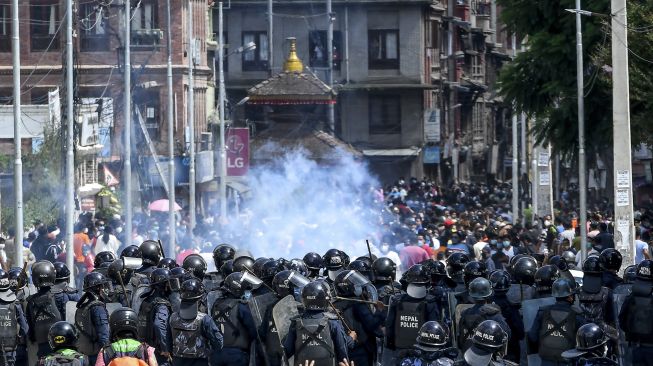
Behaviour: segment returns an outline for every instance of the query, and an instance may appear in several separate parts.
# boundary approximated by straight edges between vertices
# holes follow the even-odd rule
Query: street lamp
[[[218,2],[219,14],[219,25],[218,46],[219,88],[219,100],[218,104],[219,108],[219,150],[220,158],[219,187],[220,215],[223,221],[226,219],[227,212],[226,199],[226,188],[227,168],[225,138],[225,123],[224,112],[225,96],[224,73],[224,61],[223,26],[223,2]],[[256,45],[253,41],[239,47],[230,53],[226,55],[227,57],[234,54],[252,51],[256,49]]]

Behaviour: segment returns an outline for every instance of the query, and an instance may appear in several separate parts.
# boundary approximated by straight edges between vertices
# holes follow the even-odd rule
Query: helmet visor
[[[288,278],[288,281],[293,284],[296,288],[302,288],[309,283],[310,283],[310,279],[309,279],[298,272],[293,270]]]
[[[368,278],[356,271],[351,271],[345,276],[344,280],[352,284],[354,288],[354,294],[367,300],[376,302],[378,299],[378,294],[375,286],[371,282]]]

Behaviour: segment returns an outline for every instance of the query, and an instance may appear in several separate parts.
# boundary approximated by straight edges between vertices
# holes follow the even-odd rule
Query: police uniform
[[[37,344],[38,349],[37,353],[37,357],[43,357],[51,353],[52,351],[48,342],[48,332],[51,325],[64,318],[57,308],[55,299],[50,287],[41,287],[36,294],[29,296],[27,300],[26,316],[28,325],[28,334],[29,340]]]
[[[20,365],[28,363],[27,345],[27,341],[28,327],[27,318],[25,316],[26,325],[25,334],[19,333],[18,342],[16,350],[16,364]],[[16,291],[16,302],[20,307],[23,313],[26,314],[27,300],[26,302],[27,297],[26,294],[25,289],[20,289]]]
[[[604,286],[612,290],[613,290],[619,285],[623,283],[623,279],[620,277],[615,273],[611,271],[602,271],[602,282],[603,286]]]
[[[273,309],[280,299],[277,300],[267,308],[263,316],[261,325],[259,329],[260,339],[265,354],[261,356],[267,358],[267,366],[280,366],[281,364],[284,353],[279,337],[276,325],[273,318]]]
[[[159,366],[165,366],[169,364],[167,358],[161,354],[165,353],[170,354],[170,345],[171,333],[169,320],[172,313],[170,302],[158,291],[156,290],[146,297],[141,305],[138,315],[138,332],[140,340],[154,347],[157,360]]]
[[[376,352],[376,336],[381,335],[380,326],[385,322],[385,316],[380,312],[372,312],[369,305],[363,303],[359,303],[343,300],[336,300],[333,304],[343,317],[348,325],[357,335],[357,339],[353,347],[348,350],[349,358],[355,365],[366,366],[373,364]]]
[[[28,327],[26,318],[22,308],[18,302],[0,300],[0,318],[3,322],[0,322],[0,365],[4,366],[13,365],[17,358],[16,355],[20,339],[25,339],[28,332]]]
[[[308,360],[315,360],[315,366],[336,366],[338,362],[344,359],[348,359],[348,338],[342,325],[335,315],[325,312],[313,310],[307,310],[302,315],[291,320],[288,334],[283,342],[284,349],[288,358],[294,356],[294,366],[302,365]]]
[[[219,350],[215,350],[212,355],[212,366],[227,365],[242,365],[246,366],[249,364],[250,348],[252,343],[256,338],[257,332],[255,323],[246,301],[234,298],[230,296],[228,298],[216,300],[211,310],[211,316],[223,334],[224,340],[223,347]]]
[[[631,294],[627,297],[622,306],[619,315],[619,325],[621,329],[625,334],[625,338],[628,343],[633,355],[632,359],[633,365],[653,365],[653,320],[650,318],[653,313],[652,285],[638,279],[633,285]]]
[[[500,307],[502,316],[504,317],[512,334],[508,340],[507,352],[505,356],[508,360],[515,362],[519,362],[521,355],[521,350],[520,341],[524,339],[525,336],[523,320],[519,311],[519,307],[509,302],[504,292],[496,291],[495,290],[493,298],[493,303]]]
[[[86,292],[83,299],[78,303],[75,315],[75,324],[79,332],[78,350],[82,353],[87,355],[91,364],[95,364],[98,353],[104,346],[110,344],[109,333],[110,335],[109,322],[109,315],[105,303],[100,300],[96,295],[90,292]]]
[[[455,348],[448,348],[443,350],[430,352],[414,349],[403,352],[400,356],[401,360],[398,364],[400,366],[425,366],[429,365],[448,366],[453,366],[458,358],[459,356],[459,351]]]
[[[66,303],[70,301],[75,302],[79,301],[81,297],[80,293],[75,289],[69,287],[66,282],[61,282],[54,285],[51,290],[54,295],[56,305],[59,311],[62,315],[66,313]]]
[[[486,320],[493,320],[497,322],[510,338],[511,333],[510,328],[502,314],[501,309],[498,305],[494,304],[476,303],[471,307],[464,310],[461,314],[459,323],[456,328],[459,332],[458,337],[458,346],[464,353],[471,345],[471,337],[475,328],[482,322]]]
[[[537,353],[541,356],[543,366],[549,365],[566,364],[566,360],[562,356],[562,352],[574,348],[576,341],[576,333],[578,328],[584,324],[587,323],[580,310],[565,300],[560,300],[553,304],[541,308],[538,312],[531,328],[527,333],[529,354]]]
[[[211,317],[204,313],[198,312],[196,318],[191,320],[183,319],[178,312],[174,312],[170,319],[170,324],[172,339],[172,346],[173,366],[207,366],[209,358],[212,350],[220,350],[223,346],[223,336],[216,324]],[[223,360],[228,363],[230,360]]]

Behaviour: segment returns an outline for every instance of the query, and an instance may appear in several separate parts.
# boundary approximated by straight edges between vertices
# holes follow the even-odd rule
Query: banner
[[[226,153],[227,165],[227,176],[243,176],[248,173],[249,165],[249,128],[229,128],[225,139],[227,154]]]

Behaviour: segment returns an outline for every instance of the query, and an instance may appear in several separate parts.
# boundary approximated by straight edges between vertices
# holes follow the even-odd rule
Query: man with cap
[[[562,353],[562,356],[577,365],[591,366],[596,365],[618,365],[617,362],[607,357],[608,351],[607,343],[608,337],[604,330],[598,325],[594,323],[589,323],[580,327],[576,334],[576,347]]]
[[[449,340],[448,330],[436,321],[428,321],[421,326],[413,349],[403,350],[399,355],[400,362],[397,364],[403,366],[440,365],[452,364],[458,357],[460,352],[455,348],[447,348]]]
[[[107,366],[114,360],[119,358],[126,364],[130,365],[135,364],[143,364],[139,360],[149,366],[158,366],[154,352],[154,348],[137,340],[138,336],[138,320],[137,315],[131,308],[123,307],[113,312],[109,318],[111,333],[110,337],[111,343],[101,349],[96,357],[98,362],[91,364],[97,366]]]
[[[54,352],[51,354],[39,360],[38,366],[76,365],[81,366],[91,366],[86,355],[78,352],[76,345],[78,338],[78,332],[74,325],[64,321],[59,321],[50,327],[48,334],[49,343]]]
[[[464,353],[464,359],[467,365],[472,366],[503,365],[510,366],[518,364],[502,359],[500,356],[507,342],[509,337],[500,324],[492,320],[485,320],[478,325],[474,330],[471,338],[472,344]]]

